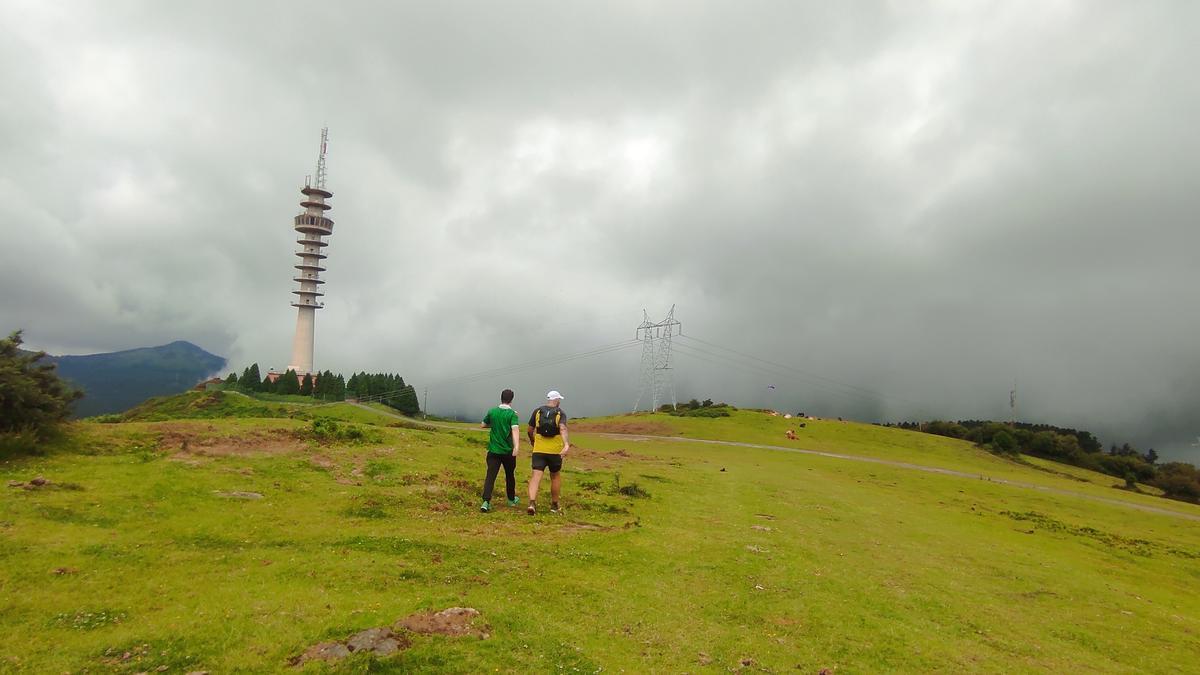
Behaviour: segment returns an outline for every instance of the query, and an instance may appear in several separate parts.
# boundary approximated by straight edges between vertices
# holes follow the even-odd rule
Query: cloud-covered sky
[[[0,188],[6,235],[0,250],[0,329],[25,328],[27,343],[58,353],[104,351],[187,339],[243,365],[286,367],[294,324],[292,221],[305,175],[313,172],[320,127],[330,126],[329,187],[334,192],[325,309],[317,315],[318,368],[394,371],[430,393],[431,410],[472,414],[510,385],[526,410],[551,386],[565,392],[569,411],[591,414],[629,409],[638,393],[639,347],[461,384],[437,384],[461,375],[631,340],[644,308],[657,320],[674,304],[685,333],[674,362],[678,394],[867,419],[1006,417],[1014,380],[1021,419],[1079,426],[1181,457],[1200,430],[1200,227],[1200,174],[1198,2],[883,2],[197,3],[0,1],[6,37],[0,44]],[[780,370],[728,350],[792,367]]]

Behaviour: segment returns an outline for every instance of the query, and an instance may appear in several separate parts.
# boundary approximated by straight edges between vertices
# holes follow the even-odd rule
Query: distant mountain
[[[188,389],[225,366],[227,359],[212,354],[187,341],[177,341],[162,346],[141,348],[102,354],[50,356],[46,359],[57,364],[59,375],[84,390],[86,396],[76,403],[74,410],[77,418],[126,410],[149,398],[178,393]]]

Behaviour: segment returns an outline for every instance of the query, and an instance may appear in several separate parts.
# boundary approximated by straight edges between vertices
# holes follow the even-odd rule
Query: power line
[[[683,339],[697,342],[726,351],[772,366],[792,371],[805,377],[823,381],[839,386],[860,391],[875,396],[881,396],[880,392],[842,382],[788,365],[769,360],[731,348],[688,335],[679,335]]]
[[[477,372],[449,378],[429,384],[430,388],[452,385],[463,384],[477,380],[520,372],[563,363],[626,349],[639,343],[635,340],[627,340],[620,342],[593,348],[585,351],[571,354],[564,354]]]
[[[804,377],[785,372],[769,369],[763,366],[739,360],[735,358],[685,345],[676,345],[680,353],[695,359],[716,365],[751,371],[774,378],[782,378],[803,383],[807,386],[822,389],[828,393],[853,398],[872,400],[883,395],[872,392],[847,391],[832,389],[822,384],[810,382]]]
[[[790,365],[776,362],[688,335],[680,334],[679,337],[685,340],[697,342],[738,355],[751,360],[795,373],[801,379],[818,380],[866,396],[874,398],[882,398],[911,404],[912,402],[900,397],[884,394],[878,391],[846,383],[810,372]],[[725,355],[714,353],[695,346],[689,348],[714,356],[733,359]]]
[[[581,352],[569,354],[562,354],[546,358],[463,375],[442,380],[426,386],[424,393],[427,407],[429,389],[434,388],[467,384],[473,382],[561,364],[627,349],[638,344],[638,340],[626,340],[619,342],[600,346]],[[358,402],[381,402],[411,389],[415,395],[415,389],[411,384],[399,389],[358,397]],[[337,402],[327,402],[312,407],[331,405]]]
[[[872,400],[881,395],[868,392],[836,389],[820,383],[815,383],[801,376],[790,373],[773,370],[763,366],[739,360],[734,358],[684,345],[679,345],[680,353],[709,363],[751,371],[774,378],[781,378],[821,390],[827,393],[860,400]]]

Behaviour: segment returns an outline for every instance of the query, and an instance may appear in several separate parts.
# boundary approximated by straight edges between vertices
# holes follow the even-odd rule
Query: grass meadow
[[[155,401],[115,420],[77,422],[39,457],[3,459],[0,511],[0,671],[13,672],[779,672],[1186,672],[1200,661],[1200,508],[1112,488],[1117,480],[1051,464],[1000,459],[960,441],[847,422],[810,420],[794,442],[782,437],[796,422],[745,411],[717,420],[647,415],[581,420],[564,471],[564,513],[524,515],[528,452],[517,463],[522,508],[478,513],[485,436],[467,428],[426,429],[347,404],[308,409],[208,392]],[[290,665],[306,648],[413,615],[457,606],[476,608],[485,637],[411,633],[407,647],[388,657],[358,653],[341,660]],[[698,443],[687,439],[713,439],[797,448],[951,469],[974,477],[771,449]]]

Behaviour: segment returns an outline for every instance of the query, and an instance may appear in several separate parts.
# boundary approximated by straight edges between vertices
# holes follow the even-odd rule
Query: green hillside
[[[1200,507],[1114,489],[1108,477],[1000,459],[954,439],[839,421],[808,421],[794,442],[783,437],[797,422],[746,411],[719,420],[640,415],[578,421],[573,428],[562,514],[527,516],[521,508],[478,513],[484,436],[464,424],[425,428],[376,408],[275,404],[224,394],[193,393],[147,403],[113,423],[77,422],[44,456],[0,463],[5,489],[0,536],[0,665],[13,672],[258,672],[284,670],[314,645],[338,646],[367,628],[387,628],[398,650],[387,657],[361,651],[338,661],[305,661],[297,672],[781,672],[1182,672],[1200,660]],[[480,614],[460,630],[439,625],[432,612],[470,607]],[[519,495],[529,474],[526,451],[518,462]]]
[[[207,352],[195,345],[184,341],[177,341],[165,345],[98,354],[53,356],[47,360],[56,364],[59,375],[85,392],[85,397],[75,404],[74,412],[79,417],[118,412],[129,408],[151,397],[175,394],[187,390],[207,376],[212,375],[226,364],[226,359]]]

